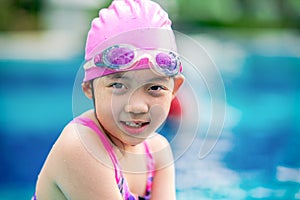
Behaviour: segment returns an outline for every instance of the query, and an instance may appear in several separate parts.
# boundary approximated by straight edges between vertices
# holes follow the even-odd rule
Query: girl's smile
[[[150,123],[150,122],[131,121],[121,121],[121,123],[125,131],[129,133],[134,135],[135,134],[137,135],[142,133],[147,127]]]

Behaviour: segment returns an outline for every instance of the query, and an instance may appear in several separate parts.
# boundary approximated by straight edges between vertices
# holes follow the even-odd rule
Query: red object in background
[[[180,102],[176,96],[172,101],[171,104],[169,113],[169,117],[176,118],[180,118],[182,114],[182,108]]]

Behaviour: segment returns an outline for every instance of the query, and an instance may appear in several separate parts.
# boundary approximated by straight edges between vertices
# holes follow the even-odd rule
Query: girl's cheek
[[[113,116],[116,121],[118,121],[118,119],[120,116],[125,110],[125,108],[127,100],[115,98],[111,101],[111,104],[107,106],[111,107],[110,108]]]
[[[160,104],[156,104],[151,106],[150,111],[151,120],[154,120],[158,122],[163,122],[166,118],[168,114],[168,109],[166,109],[166,106]]]

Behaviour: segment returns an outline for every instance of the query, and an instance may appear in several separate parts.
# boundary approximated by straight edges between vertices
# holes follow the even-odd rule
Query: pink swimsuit
[[[150,200],[152,183],[154,175],[154,160],[149,150],[149,148],[146,142],[142,143],[144,144],[147,161],[148,176],[147,179],[146,187],[145,196],[139,196],[134,194],[129,191],[129,188],[126,180],[123,175],[118,161],[113,149],[112,145],[104,135],[100,129],[98,127],[95,122],[88,118],[84,117],[77,117],[70,123],[78,123],[82,125],[90,128],[97,133],[109,155],[111,159],[114,166],[115,175],[115,179],[121,194],[124,200]],[[33,198],[33,200],[37,200],[35,194]]]

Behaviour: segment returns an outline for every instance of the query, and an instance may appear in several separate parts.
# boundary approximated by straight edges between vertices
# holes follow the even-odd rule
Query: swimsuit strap
[[[82,125],[90,128],[95,132],[96,132],[99,137],[101,140],[110,157],[114,166],[115,174],[116,181],[119,182],[122,176],[121,171],[119,167],[118,161],[116,156],[113,150],[113,146],[112,145],[104,135],[95,122],[89,118],[80,116],[82,117],[80,117],[73,119],[71,123],[78,123]]]
[[[154,176],[155,168],[155,164],[154,159],[151,153],[147,142],[145,141],[144,143],[145,151],[147,159],[147,164],[148,174],[146,188],[146,192],[145,199],[150,199],[151,195],[152,184]]]

